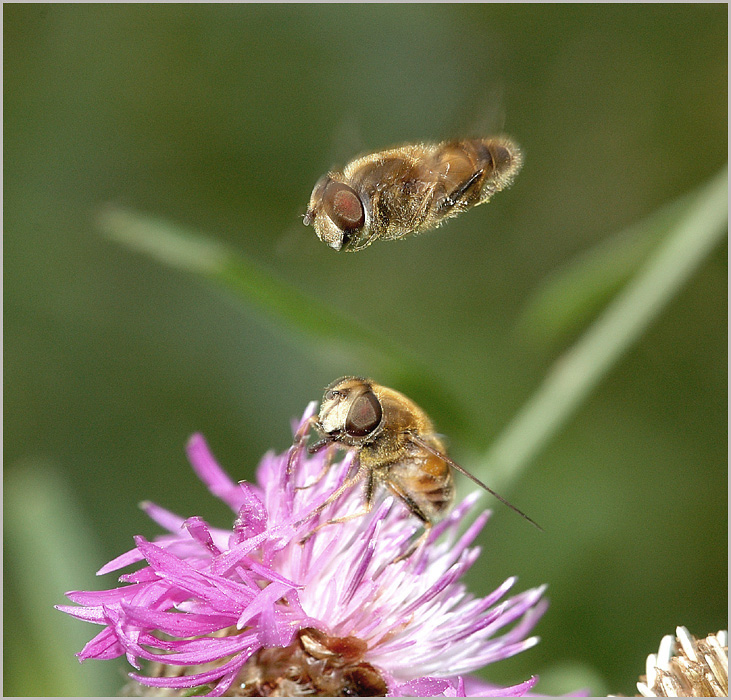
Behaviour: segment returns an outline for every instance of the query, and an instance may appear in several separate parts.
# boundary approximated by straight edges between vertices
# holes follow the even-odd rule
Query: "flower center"
[[[370,664],[362,660],[367,648],[366,642],[354,637],[339,638],[330,636],[313,628],[305,628],[298,633],[290,646],[262,649],[245,664],[227,695],[247,697],[348,696],[386,696],[387,686],[380,672]]]

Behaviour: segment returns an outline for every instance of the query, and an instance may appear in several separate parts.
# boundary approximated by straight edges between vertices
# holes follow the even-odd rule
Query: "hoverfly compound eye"
[[[343,231],[348,232],[359,229],[365,224],[365,212],[361,201],[356,192],[349,186],[341,182],[331,181],[327,186],[323,195],[323,205],[326,213],[336,226]]]
[[[348,413],[345,424],[345,430],[348,435],[352,437],[364,437],[372,433],[380,425],[382,417],[382,407],[376,395],[372,391],[368,391],[355,399]]]

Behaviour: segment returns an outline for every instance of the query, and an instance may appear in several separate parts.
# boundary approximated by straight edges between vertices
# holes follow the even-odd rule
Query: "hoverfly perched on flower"
[[[313,224],[317,236],[335,250],[359,251],[377,240],[392,240],[438,227],[448,219],[489,200],[493,194],[508,187],[522,166],[521,150],[509,139],[497,138],[457,140],[433,144],[408,145],[363,156],[352,161],[341,171],[331,171],[315,184],[304,220],[305,225]]]
[[[343,377],[330,384],[325,391],[318,415],[311,422],[322,438],[308,448],[311,454],[333,443],[356,449],[358,470],[329,496],[309,517],[318,513],[358,482],[365,479],[365,509],[362,514],[372,509],[376,487],[383,485],[406,505],[410,512],[422,521],[424,532],[416,546],[427,536],[433,524],[442,519],[452,505],[455,490],[451,468],[456,469],[541,530],[532,519],[448,457],[443,442],[435,432],[429,416],[409,398],[399,392],[361,377]]]

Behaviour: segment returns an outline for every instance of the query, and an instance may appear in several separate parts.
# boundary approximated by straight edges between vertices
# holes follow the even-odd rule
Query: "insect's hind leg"
[[[438,207],[443,210],[450,209],[460,202],[470,188],[484,175],[484,169],[479,169],[470,176],[466,181],[461,184],[441,201]]]
[[[431,520],[417,503],[397,484],[392,481],[387,481],[386,484],[389,490],[402,500],[411,512],[413,514],[422,521],[424,531],[417,539],[413,541],[406,551],[394,559],[392,563],[396,563],[404,560],[408,558],[427,541],[429,535],[433,524]]]

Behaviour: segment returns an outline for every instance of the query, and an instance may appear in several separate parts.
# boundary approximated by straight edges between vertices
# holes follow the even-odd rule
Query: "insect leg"
[[[358,469],[354,475],[346,480],[321,504],[302,519],[296,522],[295,528],[318,514],[337,499],[347,490],[351,488],[365,476],[369,470],[360,463],[358,459]]]
[[[288,477],[292,474],[294,467],[294,463],[298,455],[300,454],[306,443],[309,432],[313,428],[317,421],[317,416],[312,416],[306,421],[305,421],[295,434],[294,438],[294,442],[289,452],[287,467],[286,473]]]
[[[363,509],[355,513],[352,513],[348,515],[332,519],[318,525],[305,536],[299,543],[304,545],[316,532],[329,525],[346,522],[350,520],[364,516],[371,512],[372,508],[372,504],[367,504]]]
[[[362,479],[364,474],[368,473],[368,479],[366,487],[366,501],[364,509],[352,514],[329,520],[317,526],[306,535],[299,543],[304,544],[318,531],[328,525],[345,522],[352,519],[368,514],[372,509],[373,479],[372,470],[362,467],[359,462],[358,470],[352,478],[344,482],[342,486],[332,493],[330,497],[303,520],[297,523],[296,526],[318,513],[333,501],[346,490]]]
[[[320,482],[328,472],[332,466],[335,453],[337,452],[337,447],[334,443],[330,443],[330,448],[326,454],[323,467],[321,471],[311,483],[300,486],[296,486],[294,490],[302,490],[311,488]],[[312,448],[308,448],[309,451]]]
[[[411,512],[423,522],[424,532],[409,546],[408,550],[393,560],[393,564],[408,558],[420,547],[425,543],[432,528],[432,523],[423,511],[402,488],[391,480],[386,481],[387,488],[391,491],[404,502]]]
[[[469,189],[484,174],[484,170],[480,169],[471,175],[465,182],[460,185],[440,202],[439,207],[441,209],[449,209],[456,205]]]
[[[308,446],[308,453],[312,455],[317,453],[319,451],[324,447],[333,443],[333,438],[329,436],[319,440],[312,445]]]

